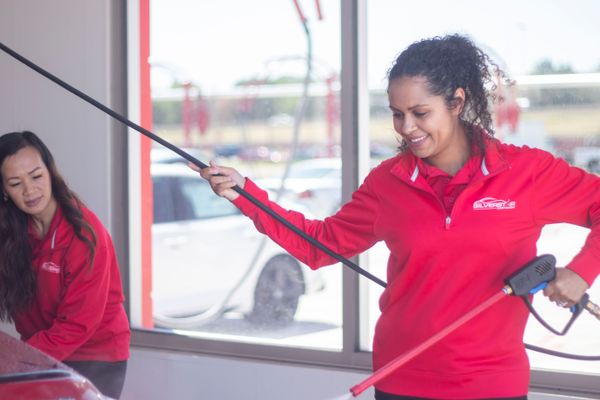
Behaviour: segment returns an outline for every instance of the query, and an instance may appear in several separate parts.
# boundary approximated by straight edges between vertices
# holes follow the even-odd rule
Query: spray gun
[[[522,298],[532,315],[546,328],[557,335],[565,335],[573,323],[584,310],[588,311],[597,318],[600,319],[600,308],[595,304],[589,300],[589,296],[586,292],[577,304],[573,305],[570,309],[572,316],[564,328],[560,331],[555,329],[551,326],[537,313],[530,300],[530,296],[544,289],[548,283],[555,279],[556,273],[555,265],[556,261],[555,257],[551,255],[543,255],[536,258],[510,276],[505,281],[506,285],[502,290],[507,290],[507,294],[519,296]]]
[[[586,309],[600,320],[600,307],[589,300],[589,296],[585,294],[579,302],[571,308],[572,316],[570,320],[562,331],[558,331],[549,326],[534,310],[530,300],[530,296],[545,288],[556,276],[556,258],[551,255],[542,255],[537,257],[505,279],[505,286],[497,293],[419,345],[397,357],[364,380],[350,389],[351,394],[355,397],[371,386],[383,379],[395,370],[421,353],[471,319],[503,298],[507,295],[520,296],[524,301],[532,313],[545,327],[558,334],[564,335],[577,317]]]

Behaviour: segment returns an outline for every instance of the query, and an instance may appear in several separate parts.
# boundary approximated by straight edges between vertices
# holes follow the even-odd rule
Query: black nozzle
[[[556,274],[556,267],[555,269],[556,260],[553,255],[546,254],[537,257],[520,269],[508,277],[505,282],[512,290],[514,295],[520,296],[524,296],[529,294],[533,294],[542,289],[551,281],[555,278]]]

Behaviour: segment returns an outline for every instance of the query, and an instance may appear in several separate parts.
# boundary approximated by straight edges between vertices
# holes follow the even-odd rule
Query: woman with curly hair
[[[49,149],[34,133],[25,131],[9,133],[0,136],[0,163],[2,198],[0,202],[0,320],[14,321],[16,329],[24,341],[70,366],[88,378],[106,395],[117,399],[120,395],[124,381],[129,350],[130,328],[123,304],[124,299],[118,264],[110,235],[95,214],[91,212],[69,188],[59,173]]]
[[[366,250],[379,241],[384,241],[391,252],[387,266],[387,286],[379,301],[381,313],[375,329],[373,349],[373,365],[376,370],[423,342],[496,293],[504,286],[504,279],[536,256],[536,242],[545,224],[564,222],[592,228],[586,244],[567,267],[558,269],[556,278],[543,293],[562,306],[569,307],[578,301],[600,272],[600,179],[542,150],[505,144],[495,139],[489,107],[496,77],[507,78],[470,39],[459,34],[422,40],[411,45],[398,56],[388,73],[388,98],[394,127],[402,142],[399,153],[373,169],[349,201],[335,214],[321,221],[305,219],[302,214],[284,209],[269,201],[267,193],[233,169],[212,164],[199,172],[217,194],[230,200],[255,222],[255,226],[307,265],[315,268],[338,262],[289,231],[232,188],[236,184],[337,253],[349,258]],[[424,399],[527,399],[530,369],[523,342],[528,310],[519,297],[506,297],[399,368],[376,384],[375,398],[379,400]]]

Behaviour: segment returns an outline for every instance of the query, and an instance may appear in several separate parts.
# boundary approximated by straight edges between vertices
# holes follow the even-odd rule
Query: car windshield
[[[227,200],[214,195],[208,184],[201,180],[195,177],[179,176],[158,176],[153,178],[154,194],[154,223],[160,223],[180,221],[184,221],[222,217],[239,214],[237,208]]]
[[[289,177],[292,178],[319,178],[323,177],[327,175],[331,172],[331,168],[315,168],[313,169],[305,169],[296,171],[292,170]]]
[[[201,180],[196,178],[179,178],[179,182],[182,196],[180,197],[178,207],[184,209],[189,208],[190,214],[184,219],[200,219],[220,217],[239,214],[237,208],[231,203],[225,199],[214,195],[208,184]]]
[[[308,162],[302,162],[291,166],[288,178],[299,179],[315,179],[328,177],[335,178],[339,178],[341,171],[340,169],[341,165],[336,165],[332,163],[328,163],[324,164],[320,162],[316,163],[313,160]]]

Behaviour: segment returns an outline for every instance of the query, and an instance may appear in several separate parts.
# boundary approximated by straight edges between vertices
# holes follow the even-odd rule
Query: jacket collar
[[[480,131],[479,134],[483,136],[485,146],[484,155],[481,160],[480,169],[480,177],[485,178],[500,172],[510,167],[510,164],[503,158],[501,144],[499,140]],[[398,161],[391,167],[391,173],[396,176],[405,181],[415,183],[422,174],[419,167],[419,159],[413,155],[413,153],[408,150],[398,155]]]
[[[48,231],[43,238],[39,239],[35,231],[31,218],[29,218],[28,223],[28,235],[30,243],[34,249],[39,246],[42,248],[47,248],[51,250],[55,248],[59,244],[58,241],[63,238],[61,235],[57,235],[57,231],[59,230],[60,226],[60,221],[62,220],[63,216],[62,210],[60,206],[58,206],[52,220]]]

